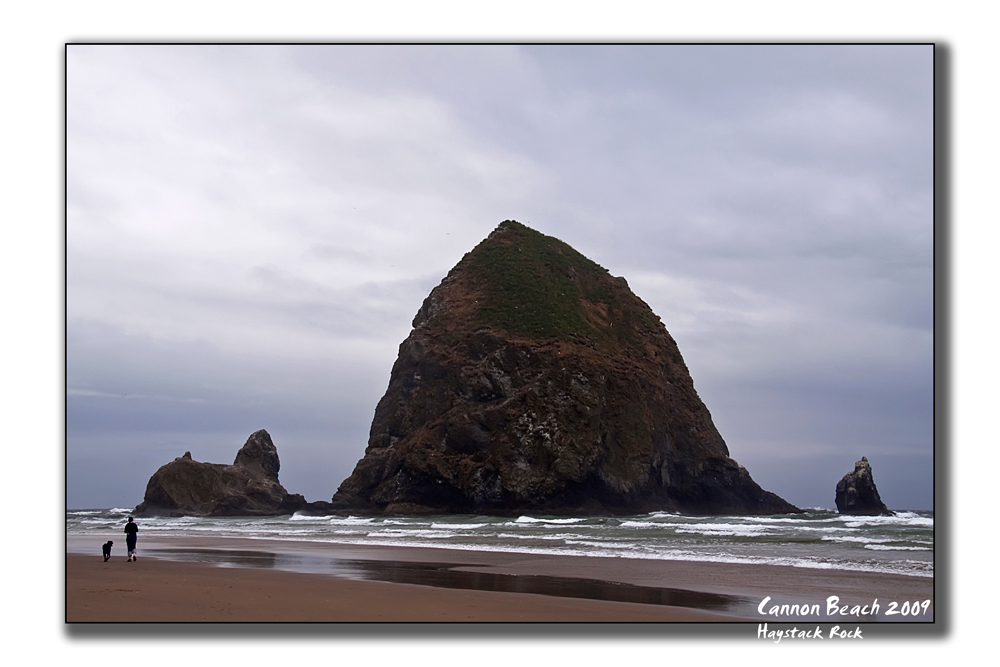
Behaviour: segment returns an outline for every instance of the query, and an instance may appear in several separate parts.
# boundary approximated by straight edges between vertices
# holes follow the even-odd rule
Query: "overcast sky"
[[[69,46],[67,62],[67,506],[134,507],[155,469],[190,449],[195,460],[230,463],[251,432],[265,427],[279,449],[282,485],[313,500],[329,499],[363,453],[371,420],[400,344],[421,301],[459,259],[504,219],[516,219],[564,241],[629,282],[671,331],[731,453],[763,487],[800,506],[833,507],[835,483],[866,455],[883,499],[892,508],[932,509],[933,399],[933,49],[929,46]]]

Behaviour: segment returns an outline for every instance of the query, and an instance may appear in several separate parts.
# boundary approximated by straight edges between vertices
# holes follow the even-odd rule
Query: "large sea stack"
[[[189,452],[160,467],[149,480],[143,502],[134,509],[137,516],[161,515],[174,516],[252,516],[289,514],[306,506],[306,502],[302,495],[288,493],[278,481],[279,461],[277,451],[267,431],[259,430],[251,435],[245,444],[238,452],[232,465],[200,462],[193,460]]]
[[[675,342],[652,310],[617,277],[562,242],[508,219],[462,259],[424,301],[392,369],[388,389],[377,406],[365,455],[333,496],[333,508],[380,513],[470,513],[627,514],[659,510],[712,514],[774,514],[800,511],[777,496],[760,488],[730,454],[698,394]]]
[[[839,514],[854,515],[866,515],[870,516],[885,515],[890,516],[894,513],[888,509],[881,499],[874,482],[871,467],[866,457],[862,457],[860,461],[856,461],[854,471],[847,474],[837,484],[835,494],[835,500]]]

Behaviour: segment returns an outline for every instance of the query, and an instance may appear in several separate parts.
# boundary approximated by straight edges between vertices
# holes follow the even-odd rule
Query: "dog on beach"
[[[113,541],[109,541],[103,545],[102,544],[102,549],[105,563],[107,562],[111,556],[111,549],[113,545]]]

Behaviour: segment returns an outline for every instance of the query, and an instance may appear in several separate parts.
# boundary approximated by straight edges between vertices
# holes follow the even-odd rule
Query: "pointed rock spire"
[[[390,513],[513,513],[533,511],[557,514],[630,513],[658,510],[719,514],[768,514],[800,511],[777,496],[761,489],[730,454],[697,392],[674,340],[651,309],[619,278],[559,240],[508,219],[462,259],[423,302],[393,366],[387,390],[377,406],[365,455],[332,499],[335,508]]]
[[[854,471],[847,474],[837,483],[835,501],[839,513],[850,515],[886,515],[890,516],[894,514],[886,506],[881,499],[874,482],[871,467],[866,457],[862,457],[860,461],[856,462]]]

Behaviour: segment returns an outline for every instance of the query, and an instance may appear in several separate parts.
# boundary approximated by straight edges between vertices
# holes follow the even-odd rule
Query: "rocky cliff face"
[[[461,260],[424,302],[392,368],[388,389],[376,408],[365,456],[333,497],[334,508],[392,513],[630,513],[660,510],[716,514],[767,514],[799,511],[776,495],[762,490],[733,458],[696,391],[676,344],[653,311],[617,278],[564,243],[508,220]]]
[[[873,480],[872,469],[865,456],[860,461],[856,462],[854,471],[847,474],[837,483],[835,499],[838,511],[840,514],[873,516],[880,515],[894,515],[882,501]]]
[[[232,465],[197,462],[192,459],[190,451],[159,468],[149,480],[143,502],[134,509],[137,516],[166,515],[225,516],[289,514],[307,505],[302,495],[287,493],[278,481],[279,461],[277,451],[267,431],[261,430],[252,434],[237,454]]]

